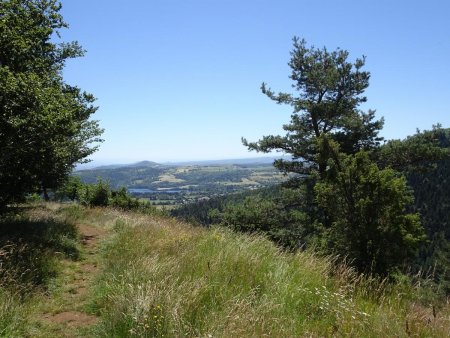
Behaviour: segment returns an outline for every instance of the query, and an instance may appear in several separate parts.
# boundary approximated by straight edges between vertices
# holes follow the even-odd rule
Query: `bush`
[[[93,206],[108,206],[109,204],[109,198],[111,194],[109,184],[100,179],[99,179],[96,184],[92,186],[92,190],[90,192],[90,205]]]
[[[111,197],[108,205],[125,210],[131,210],[138,209],[140,204],[139,200],[130,196],[127,191],[125,187],[122,187],[122,188],[116,191],[112,191],[111,193]]]
[[[125,187],[123,187],[118,190],[111,190],[108,183],[99,178],[96,184],[83,184],[78,177],[73,177],[67,181],[65,185],[58,190],[54,195],[60,200],[65,200],[69,199],[74,201],[77,200],[81,205],[93,207],[97,206],[101,207],[105,207],[109,206],[123,210],[133,210],[148,214],[164,214],[154,207],[147,201],[141,201],[138,199],[131,196],[127,191]]]
[[[312,220],[306,211],[307,189],[306,184],[302,184],[301,188],[295,189],[284,187],[280,187],[274,191],[270,190],[267,197],[263,194],[256,194],[249,195],[241,201],[237,200],[226,203],[221,210],[215,209],[209,211],[208,216],[215,222],[243,232],[258,233],[262,233],[266,235],[272,240],[283,247],[288,249],[303,247],[310,243],[315,231]]]
[[[325,225],[328,244],[332,252],[348,258],[359,271],[385,274],[404,263],[408,259],[413,258],[416,251],[425,238],[418,214],[408,214],[405,208],[413,202],[412,194],[407,186],[405,177],[401,176],[392,169],[379,169],[377,165],[369,160],[368,153],[360,152],[353,156],[342,155],[329,163],[327,178],[315,186],[319,206],[323,208],[327,217]]]

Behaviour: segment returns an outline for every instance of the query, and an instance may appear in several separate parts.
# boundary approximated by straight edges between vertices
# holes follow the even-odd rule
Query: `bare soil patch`
[[[67,261],[67,264],[74,264],[78,265],[77,271],[74,275],[73,280],[68,281],[65,293],[62,297],[63,303],[58,313],[52,313],[55,311],[48,310],[38,317],[41,321],[53,327],[57,330],[64,330],[64,337],[78,337],[77,330],[87,328],[97,323],[98,319],[95,315],[86,313],[81,310],[86,302],[89,294],[90,284],[94,279],[98,271],[98,261],[97,257],[99,241],[107,234],[107,230],[88,225],[83,224],[78,226],[79,233],[85,254],[80,261],[71,263]]]
[[[106,230],[87,225],[79,225],[78,227],[81,237],[82,244],[86,247],[91,249],[96,247],[98,243],[99,238],[102,236],[106,234]]]
[[[46,314],[43,316],[43,320],[49,323],[53,323],[62,324],[68,327],[77,328],[92,325],[96,323],[98,319],[96,316],[87,314],[82,312],[72,311],[65,311],[67,312],[62,312],[54,315],[50,314]]]
[[[81,270],[82,268],[83,273],[93,273],[97,271],[97,265],[95,264],[90,264],[86,263],[81,265]],[[83,280],[85,279],[84,277]]]

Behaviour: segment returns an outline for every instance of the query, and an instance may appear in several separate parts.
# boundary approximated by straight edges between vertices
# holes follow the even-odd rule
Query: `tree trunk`
[[[47,188],[45,187],[43,187],[44,200],[47,201],[49,201],[49,196],[47,190]]]
[[[325,163],[320,163],[318,164],[319,168],[319,175],[321,180],[323,180],[325,177],[327,164]]]

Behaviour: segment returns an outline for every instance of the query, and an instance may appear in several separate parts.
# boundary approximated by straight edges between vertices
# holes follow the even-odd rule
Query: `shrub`
[[[408,214],[405,208],[413,202],[412,194],[407,186],[405,177],[401,176],[392,169],[379,169],[377,165],[369,160],[368,153],[360,152],[353,156],[342,155],[329,163],[328,171],[326,180],[316,184],[315,188],[319,205],[323,208],[327,216],[326,233],[328,244],[333,252],[348,258],[357,269],[361,271],[385,274],[390,270],[403,264],[406,259],[414,257],[415,252],[425,238],[418,214]]]

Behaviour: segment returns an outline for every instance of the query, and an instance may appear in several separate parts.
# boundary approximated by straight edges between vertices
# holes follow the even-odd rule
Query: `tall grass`
[[[0,222],[0,336],[7,337],[29,336],[37,328],[35,323],[29,324],[29,313],[33,314],[33,307],[44,299],[40,294],[52,292],[48,289],[55,277],[60,273],[59,264],[62,258],[75,260],[79,259],[78,238],[75,224],[89,224],[113,229],[113,235],[102,244],[103,264],[92,294],[91,307],[100,317],[99,323],[89,332],[89,336],[104,337],[323,337],[335,336],[356,337],[450,337],[450,306],[437,296],[429,294],[430,288],[414,282],[414,278],[401,275],[390,281],[358,274],[343,264],[339,265],[336,258],[322,258],[309,251],[294,253],[282,252],[271,242],[262,237],[238,234],[226,229],[217,228],[207,229],[194,227],[166,217],[113,210],[48,204],[4,217]]]
[[[444,305],[436,313],[436,309],[417,298],[418,287],[404,282],[394,283],[359,275],[345,266],[337,266],[333,260],[316,257],[313,252],[284,253],[263,237],[237,234],[225,229],[200,229],[166,218],[146,217],[129,214],[117,214],[115,225],[116,236],[104,247],[105,268],[96,290],[94,305],[102,319],[95,332],[101,337],[243,337],[344,336],[357,337],[402,336],[445,337],[450,336],[449,307]]]
[[[0,337],[19,337],[24,335],[24,326],[28,323],[29,303],[25,302],[22,293],[0,286]]]
[[[78,243],[78,234],[74,224],[45,207],[35,207],[19,210],[2,216],[0,220],[0,337],[20,337],[26,335],[26,327],[29,321],[28,316],[34,305],[35,297],[46,292],[49,284],[59,272],[59,262],[62,257],[75,260],[79,258]]]

